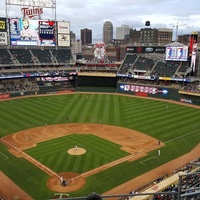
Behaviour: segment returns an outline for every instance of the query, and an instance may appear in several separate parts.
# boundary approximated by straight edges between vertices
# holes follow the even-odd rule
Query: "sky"
[[[76,34],[76,39],[80,39],[80,30],[85,28],[92,29],[92,33],[93,41],[98,40],[102,40],[103,25],[105,21],[110,21],[113,23],[114,33],[113,38],[116,38],[116,27],[120,27],[122,25],[128,25],[132,29],[138,29],[145,28],[145,22],[150,20],[150,28],[172,28],[174,36],[176,35],[189,34],[194,31],[200,31],[200,0],[83,0],[56,0],[56,9],[44,9],[43,19],[56,19],[57,21],[64,20],[70,22],[70,30]],[[0,12],[0,17],[5,17],[6,15],[9,17],[22,17],[21,8],[20,6],[8,6],[6,7],[4,3]]]

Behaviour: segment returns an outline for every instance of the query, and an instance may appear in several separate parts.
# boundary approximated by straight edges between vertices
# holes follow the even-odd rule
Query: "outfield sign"
[[[5,99],[10,98],[10,94],[0,94],[0,99]]]
[[[192,104],[193,103],[191,99],[181,98],[180,97],[180,101],[183,102]]]

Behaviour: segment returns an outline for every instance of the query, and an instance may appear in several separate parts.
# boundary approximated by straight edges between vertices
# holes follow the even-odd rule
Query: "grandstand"
[[[127,53],[121,62],[90,60],[80,60],[76,61],[72,60],[71,52],[70,48],[38,48],[21,48],[1,48],[2,54],[0,55],[1,65],[0,94],[9,94],[9,98],[19,96],[42,94],[54,94],[65,93],[75,91],[82,86],[83,82],[87,82],[89,86],[95,86],[100,81],[102,85],[106,86],[111,85],[108,79],[113,81],[113,74],[115,79],[115,86],[118,93],[130,94],[125,90],[121,90],[122,86],[128,85],[132,94],[144,96],[145,94],[151,97],[173,99],[185,102],[190,101],[194,104],[200,104],[199,100],[195,100],[195,95],[200,93],[199,86],[199,81],[182,81],[183,78],[189,77],[190,73],[188,63],[183,66],[181,62],[162,61],[154,59],[144,55],[138,54]],[[149,193],[155,181],[158,181],[159,177],[141,188],[136,189],[126,196],[122,195],[117,196],[118,199],[145,199],[153,199],[151,200],[171,198],[171,192],[177,199],[178,191],[178,178],[176,173],[176,180],[169,184],[168,177],[163,174],[163,178],[158,184],[164,185],[164,190],[154,191],[154,195]],[[186,189],[195,188],[200,186],[198,184],[188,185],[184,179],[181,194],[189,195]],[[166,87],[174,95],[162,96],[158,96]],[[193,96],[181,96],[178,91],[192,92]],[[191,175],[194,183],[198,182],[199,174]],[[198,190],[192,189],[193,195],[197,195]],[[155,94],[151,93],[151,88],[155,88]],[[101,80],[96,79],[100,75]],[[180,81],[175,80],[178,77]],[[197,163],[195,160],[191,163]],[[146,194],[145,198],[141,197]],[[186,172],[191,174],[191,171]]]
[[[91,92],[107,92],[144,97],[156,98],[171,101],[193,105],[200,105],[200,78],[198,75],[200,70],[199,53],[197,54],[196,71],[191,68],[189,60],[171,60],[166,57],[165,47],[152,47],[154,53],[145,52],[146,47],[139,46],[134,48],[128,47],[123,59],[119,59],[120,46],[115,53],[114,48],[110,48],[109,56],[105,56],[105,59],[96,59],[94,55],[86,56],[79,60],[74,60],[71,51],[70,41],[59,40],[55,42],[55,36],[62,36],[58,31],[51,39],[49,45],[42,46],[43,42],[38,46],[15,44],[15,38],[11,36],[7,44],[1,46],[0,51],[0,99],[5,99],[12,100],[13,97],[58,94],[69,93],[78,91]],[[163,174],[142,187],[134,189],[128,195],[116,195],[115,198],[120,199],[150,199],[154,200],[161,199],[199,199],[200,178],[199,173],[199,159],[193,160],[181,169],[177,169],[173,174]],[[55,97],[55,101],[54,108],[59,104],[68,105],[66,99],[60,100],[58,104]],[[65,25],[69,28],[68,22],[56,22],[56,25],[60,24]],[[66,118],[63,109],[61,114],[58,118]],[[116,111],[113,118],[115,121],[120,113]],[[40,119],[34,119],[35,121],[31,126],[44,124],[35,122]],[[96,123],[103,123],[95,115]],[[52,119],[53,123],[61,122],[58,119]],[[156,48],[162,50],[162,53],[157,53]],[[87,102],[88,96],[81,96]],[[102,198],[112,198],[112,196],[102,196]],[[6,198],[0,194],[0,200]],[[161,113],[168,112],[162,108]],[[136,52],[135,48],[142,50]],[[110,97],[109,102],[114,101]],[[155,194],[149,194],[149,190]],[[76,104],[71,103],[69,107]],[[70,122],[67,115],[67,122]],[[135,49],[132,53],[130,49]],[[65,35],[69,36],[68,31]],[[158,185],[159,190],[155,189]],[[7,120],[3,119],[2,123]]]

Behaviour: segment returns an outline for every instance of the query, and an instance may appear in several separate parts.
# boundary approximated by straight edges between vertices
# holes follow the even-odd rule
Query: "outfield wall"
[[[25,92],[24,91],[23,96],[29,95],[48,94],[60,94],[74,92],[78,91],[79,92],[100,92],[119,93],[140,96],[145,97],[149,97],[162,99],[180,101],[189,104],[200,105],[200,94],[179,91],[179,89],[175,89],[171,88],[156,86],[148,86],[134,85],[130,83],[118,83],[118,77],[96,77],[82,76],[78,76],[76,80],[71,86],[75,88],[62,88],[57,86],[53,87],[40,87],[40,90],[36,92]],[[14,93],[10,94],[7,95],[10,95],[6,97],[7,94],[4,94],[0,95],[0,99],[4,99],[12,97],[22,96],[21,93]]]
[[[184,103],[199,105],[200,105],[200,96],[194,96],[192,93],[188,94],[181,94],[179,90],[179,89],[168,88],[164,87],[152,86],[141,86],[133,85],[129,83],[118,83],[118,77],[90,77],[87,76],[83,77],[78,77],[78,81],[77,85],[78,85],[77,91],[96,92],[114,92],[132,95],[143,96],[163,99],[170,100],[180,101]]]
[[[181,94],[179,89],[167,88],[168,87],[150,86],[132,85],[128,83],[118,83],[117,86],[117,92],[120,93],[128,94],[133,95],[145,97],[159,98],[162,99],[179,101],[190,104],[200,105],[200,96],[193,96],[196,94],[194,93]]]
[[[80,76],[79,78],[78,76],[78,81],[77,85],[78,85],[77,91],[94,92],[114,92],[132,95],[136,95],[139,96],[157,98],[169,100],[182,101],[180,102],[191,104],[200,105],[200,96],[194,96],[192,93],[188,94],[181,94],[179,90],[179,89],[168,88],[164,87],[152,86],[141,86],[133,85],[130,83],[118,83],[118,77],[98,77]]]

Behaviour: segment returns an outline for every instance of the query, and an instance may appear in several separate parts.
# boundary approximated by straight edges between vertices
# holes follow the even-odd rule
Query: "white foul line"
[[[145,165],[143,162],[145,162],[151,159],[159,159],[156,157],[151,157],[149,158],[144,160],[140,162],[140,164]]]
[[[180,136],[167,141],[164,143],[169,143],[170,142],[181,138],[196,132],[200,130],[200,129],[197,129],[197,130],[190,132]]]
[[[2,159],[5,160],[9,159],[6,155],[1,152],[0,153],[6,158]]]

